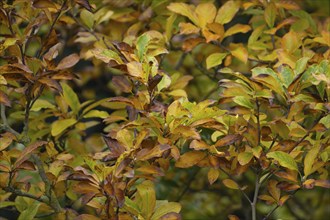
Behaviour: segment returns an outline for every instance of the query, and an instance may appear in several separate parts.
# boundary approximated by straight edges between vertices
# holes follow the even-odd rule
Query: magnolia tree
[[[324,207],[329,203],[329,184],[328,176],[330,145],[330,103],[330,36],[329,1],[292,1],[270,0],[230,1],[70,0],[8,0],[0,2],[0,93],[1,115],[0,164],[0,217],[8,219],[75,219],[79,220],[114,219],[168,220],[173,219],[268,219],[272,218],[323,219],[330,211]]]

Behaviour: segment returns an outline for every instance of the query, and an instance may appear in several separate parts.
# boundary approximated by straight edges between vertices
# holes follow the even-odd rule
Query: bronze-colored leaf
[[[47,144],[49,142],[43,141],[38,141],[29,145],[25,148],[17,159],[15,163],[14,164],[14,168],[16,168],[20,166],[24,161],[26,161],[32,152],[39,147],[40,147]]]
[[[118,158],[121,154],[125,152],[125,147],[122,146],[117,140],[112,138],[109,136],[103,136],[103,140],[104,140],[106,144],[109,149],[110,153],[102,159],[105,161],[113,160],[114,159]]]
[[[62,59],[58,65],[57,64],[56,70],[61,70],[66,69],[72,67],[77,63],[78,63],[78,62],[80,58],[78,54],[72,54]]]
[[[49,87],[54,89],[58,91],[58,92],[62,92],[63,90],[61,86],[56,80],[44,77],[37,80],[39,81],[39,82],[48,86]]]
[[[213,145],[216,147],[221,147],[230,145],[234,143],[239,140],[241,140],[242,137],[240,135],[236,134],[229,134],[231,135],[227,135],[219,140]]]
[[[74,0],[75,2],[89,11],[92,12],[92,8],[88,0]]]
[[[175,164],[176,167],[183,168],[187,168],[192,166],[196,164],[200,161],[205,158],[206,154],[204,152],[198,151],[192,151],[188,152],[184,153],[186,154],[181,155],[179,159]]]
[[[4,104],[6,106],[11,107],[11,103],[8,96],[4,92],[0,90],[0,103]]]

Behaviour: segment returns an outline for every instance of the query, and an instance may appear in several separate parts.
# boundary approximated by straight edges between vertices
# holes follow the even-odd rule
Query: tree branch
[[[0,109],[1,113],[0,112],[1,116],[1,117],[3,124],[4,129],[12,133],[13,133],[17,138],[20,134],[12,128],[11,127],[8,122],[7,119],[5,112],[5,107],[6,109],[5,105],[1,104],[0,106],[1,110]]]

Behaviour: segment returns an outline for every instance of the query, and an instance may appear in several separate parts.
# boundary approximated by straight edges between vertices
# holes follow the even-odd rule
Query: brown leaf
[[[58,56],[59,50],[63,45],[62,43],[58,43],[56,44],[49,49],[47,53],[44,54],[43,58],[49,61],[53,60],[54,59]]]
[[[137,153],[136,158],[138,160],[144,161],[148,160],[152,158],[161,157],[163,153],[167,150],[171,149],[171,146],[167,144],[162,144],[164,145],[158,145],[152,148],[145,148],[141,150]]]
[[[126,78],[128,77],[122,76],[115,76],[112,78],[112,82],[116,87],[117,88],[123,92],[130,93],[132,90],[132,83]]]
[[[149,91],[153,91],[156,86],[158,85],[162,78],[162,76],[158,74],[153,77],[154,78],[149,79],[148,83],[148,87]]]
[[[311,189],[314,188],[315,184],[315,180],[313,179],[309,179],[303,182],[303,187],[307,189]]]
[[[198,140],[193,140],[190,144],[189,148],[196,150],[203,150],[208,149],[211,147],[208,144],[201,140],[200,141]]]
[[[86,214],[82,214],[78,216],[73,220],[100,220],[102,219],[97,217],[94,215]]]
[[[182,48],[185,52],[189,52],[193,49],[199,44],[205,41],[204,40],[203,38],[192,38],[185,40],[183,43]]]
[[[293,182],[297,182],[297,172],[295,171],[288,170],[287,172],[281,171],[275,173],[275,175],[286,180],[292,181]]]
[[[191,152],[187,152],[180,156],[179,160],[176,162],[175,166],[181,168],[187,168],[192,166],[196,164],[200,161],[206,156],[205,152],[197,151],[189,151]]]
[[[8,96],[2,91],[0,89],[0,103],[1,103],[8,107],[11,107],[11,103]]]
[[[231,220],[240,220],[239,217],[238,217],[235,215],[228,215],[228,219]]]
[[[300,188],[301,187],[297,184],[291,184],[287,182],[281,182],[277,184],[277,187],[282,190],[285,191],[294,191]]]
[[[102,160],[106,161],[112,160],[118,158],[121,154],[125,152],[125,147],[121,146],[117,140],[112,138],[108,136],[103,136],[103,140],[104,140],[106,144],[109,149],[110,153]]]
[[[315,180],[315,186],[317,186],[327,188],[329,189],[330,187],[330,180]]]
[[[78,62],[80,58],[78,54],[74,53],[75,54],[72,54],[62,59],[58,65],[57,64],[56,70],[61,70],[66,69],[72,67],[77,63],[78,63]]]
[[[230,145],[239,140],[242,138],[240,135],[236,134],[231,134],[229,135],[228,135],[224,137],[217,141],[214,145],[216,147],[221,147],[225,146]]]
[[[90,5],[88,0],[74,0],[75,2],[89,11],[92,12],[92,8],[91,5]]]
[[[33,7],[43,9],[51,8],[56,9],[56,5],[51,1],[49,0],[34,0],[33,3]]]
[[[46,85],[50,88],[52,88],[58,91],[58,92],[62,92],[63,91],[61,86],[56,80],[44,77],[45,78],[42,78],[38,79],[39,82]]]
[[[21,153],[14,164],[14,169],[15,169],[20,166],[23,162],[27,160],[29,156],[33,151],[39,147],[44,145],[48,143],[49,142],[43,141],[38,141],[36,142],[35,142],[26,147]]]
[[[180,214],[173,212],[169,212],[171,213],[168,213],[164,215],[159,219],[161,220],[181,220],[181,216]]]

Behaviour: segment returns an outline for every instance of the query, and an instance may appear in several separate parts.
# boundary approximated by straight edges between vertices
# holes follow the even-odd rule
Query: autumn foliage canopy
[[[1,105],[0,150],[0,217],[7,219],[57,219],[93,220],[102,219],[126,220],[225,219],[322,219],[329,214],[329,179],[328,175],[330,147],[330,34],[329,1],[300,1],[264,0],[239,1],[101,0],[6,0],[0,2],[0,101]]]

